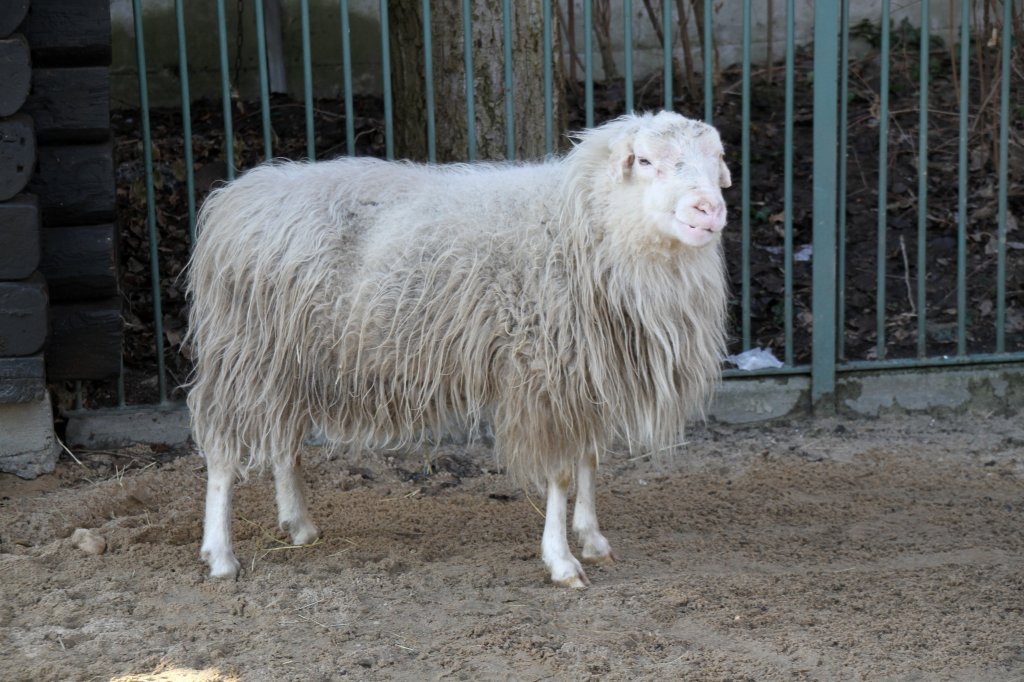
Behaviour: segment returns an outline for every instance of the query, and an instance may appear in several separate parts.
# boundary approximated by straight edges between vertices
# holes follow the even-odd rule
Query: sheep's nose
[[[708,198],[703,198],[694,204],[693,208],[707,222],[707,226],[714,231],[719,231],[724,227],[725,221],[725,207],[724,202]]]
[[[715,202],[709,199],[703,199],[693,206],[697,211],[707,216],[711,217],[721,212],[723,207],[720,202]]]

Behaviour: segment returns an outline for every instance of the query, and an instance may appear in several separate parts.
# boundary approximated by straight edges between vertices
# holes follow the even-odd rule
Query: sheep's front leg
[[[240,565],[233,552],[231,538],[231,514],[234,467],[228,462],[219,457],[207,457],[208,475],[203,541],[201,548],[201,556],[209,565],[211,578],[236,578],[240,569]]]
[[[590,583],[579,561],[572,555],[567,542],[566,516],[567,510],[567,491],[570,477],[566,474],[559,477],[553,477],[548,479],[545,523],[542,541],[542,556],[544,562],[551,572],[551,579],[554,584],[577,589],[585,588]]]
[[[576,479],[577,489],[572,526],[578,540],[582,547],[582,558],[585,563],[605,563],[615,561],[615,556],[609,543],[599,530],[596,508],[596,456],[591,454],[582,456],[579,462]]]
[[[288,456],[282,461],[274,461],[274,477],[278,510],[279,526],[288,533],[292,543],[296,545],[306,545],[315,542],[319,536],[319,531],[310,518],[304,487],[301,476],[301,465],[300,458],[297,454],[294,458]]]

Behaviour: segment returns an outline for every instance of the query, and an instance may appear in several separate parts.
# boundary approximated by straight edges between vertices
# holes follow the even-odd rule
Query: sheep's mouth
[[[700,227],[684,222],[673,216],[671,223],[673,230],[681,241],[692,246],[703,246],[711,241],[717,232],[709,227]]]

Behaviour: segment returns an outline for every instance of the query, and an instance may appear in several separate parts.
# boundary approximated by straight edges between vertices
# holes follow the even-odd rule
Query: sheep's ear
[[[632,168],[635,157],[632,147],[632,135],[623,135],[612,142],[609,146],[610,151],[609,160],[610,166],[609,170],[615,180],[620,182],[628,175]]]
[[[719,183],[721,188],[727,188],[731,187],[731,174],[723,158],[719,161],[720,173]]]

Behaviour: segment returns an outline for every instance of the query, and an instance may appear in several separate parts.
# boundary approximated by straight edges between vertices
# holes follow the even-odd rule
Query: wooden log
[[[31,190],[39,196],[43,227],[112,222],[114,216],[115,196],[112,145],[108,143],[73,146],[47,146],[39,148],[38,171],[30,184]]]
[[[3,86],[0,90],[0,117],[10,116],[19,110],[25,102],[29,92],[32,77],[30,53],[28,43],[22,35],[17,34],[8,38],[0,39],[0,82]]]
[[[32,119],[27,114],[17,114],[8,118],[0,119],[0,201],[6,201],[23,190],[31,179],[36,160],[36,149]]]
[[[123,328],[119,298],[98,301],[54,304],[50,307],[50,332],[45,351],[47,374],[49,380],[100,380],[116,377],[120,370]]]
[[[19,27],[26,16],[29,5],[29,0],[4,0],[0,5],[0,39],[10,35]]]
[[[14,358],[0,358],[0,404],[23,403],[41,400],[46,393],[44,363],[42,353],[26,357]]]
[[[45,281],[41,275],[35,273],[30,277],[21,281],[0,282],[0,356],[25,356],[38,352],[42,347],[47,337],[47,295]]]
[[[32,52],[33,63],[37,66],[72,66],[109,65],[111,61],[110,0],[32,0],[24,30]]]
[[[110,137],[109,69],[105,67],[85,67],[81,68],[45,68],[33,70],[31,91],[24,106],[24,111],[33,117],[36,137],[39,145],[72,142],[102,142]]]
[[[20,194],[9,200],[0,204],[0,280],[17,280],[29,277],[39,266],[41,250],[41,235],[38,202],[34,195]]]
[[[43,244],[40,270],[46,279],[51,303],[56,303],[115,297],[118,293],[117,262],[117,229],[112,223],[103,225],[50,228],[43,229]]]

